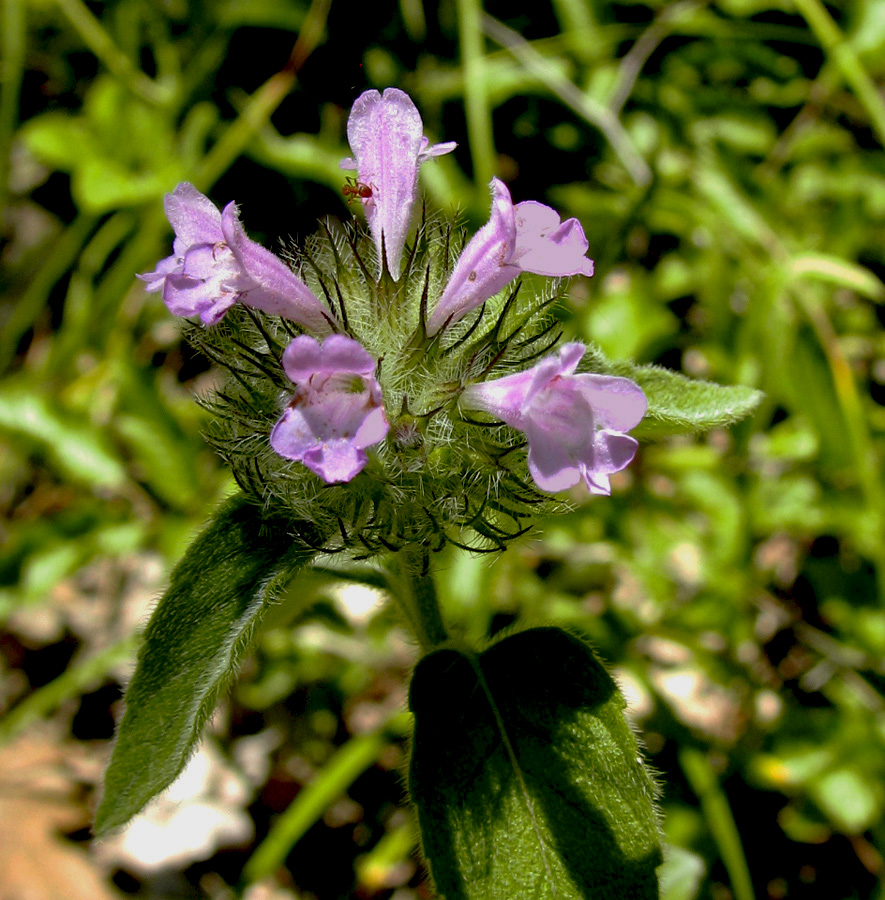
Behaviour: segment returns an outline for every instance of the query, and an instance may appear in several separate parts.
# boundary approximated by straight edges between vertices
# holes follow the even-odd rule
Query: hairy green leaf
[[[659,894],[655,868],[662,862],[651,780],[640,761],[636,741],[623,715],[624,702],[614,683],[590,648],[577,638],[557,628],[544,627],[507,636],[478,656],[446,648],[426,656],[416,667],[410,693],[415,729],[410,771],[410,790],[418,811],[423,845],[437,889],[448,900],[486,900],[499,897],[568,900],[656,900]]]
[[[312,526],[266,515],[248,499],[239,494],[224,503],[172,573],[171,584],[147,626],[133,679],[126,693],[126,709],[105,777],[103,796],[96,815],[95,834],[102,834],[125,823],[153,797],[168,786],[183,769],[221,692],[228,686],[267,607],[296,570],[308,564],[316,552],[299,536]]]
[[[722,385],[689,378],[679,373],[656,366],[633,367],[631,376],[644,391],[649,405],[645,418],[631,433],[638,439],[648,439],[683,433],[695,433],[730,425],[748,416],[761,402],[763,395],[760,391],[741,385]]]
[[[622,376],[632,379],[643,389],[649,404],[645,418],[630,433],[639,440],[652,440],[678,434],[697,433],[732,424],[750,415],[763,399],[762,392],[743,385],[723,385],[691,378],[677,372],[654,365],[638,365],[629,362],[608,360],[598,348],[590,346],[585,357],[591,371]]]

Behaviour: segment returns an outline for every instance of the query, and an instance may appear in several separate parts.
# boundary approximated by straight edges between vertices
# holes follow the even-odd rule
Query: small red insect
[[[345,184],[342,188],[342,192],[349,203],[356,199],[370,199],[373,195],[373,191],[372,187],[359,181],[354,177],[348,177]]]

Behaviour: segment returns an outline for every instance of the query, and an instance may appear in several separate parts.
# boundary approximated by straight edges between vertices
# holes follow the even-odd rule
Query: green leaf
[[[418,811],[423,845],[438,892],[449,900],[486,900],[499,897],[568,900],[658,900],[656,869],[661,860],[652,781],[640,763],[636,741],[623,715],[624,702],[611,678],[586,644],[560,629],[549,627],[524,631],[502,639],[478,656],[446,647],[425,657],[417,666],[409,693],[415,724],[409,787]]]
[[[626,361],[612,361],[596,346],[590,345],[585,356],[589,371],[632,378],[643,390],[649,403],[645,417],[630,434],[640,440],[652,440],[678,434],[697,433],[732,424],[750,415],[763,399],[763,393],[750,387],[739,385],[727,386],[688,377],[680,373],[654,365],[639,365]]]
[[[789,267],[789,273],[793,278],[804,277],[816,279],[826,283],[851,290],[869,299],[879,302],[885,301],[885,284],[871,271],[865,267],[835,255],[816,253],[806,253],[792,258]]]
[[[827,470],[846,471],[851,469],[854,459],[850,437],[851,430],[825,353],[812,329],[802,324],[796,332],[790,348],[790,365],[785,384],[781,385],[788,399],[791,410],[807,418],[815,429],[819,442],[821,463]]]
[[[29,120],[21,129],[21,138],[30,152],[46,163],[64,171],[70,171],[97,150],[93,136],[89,132],[83,119],[62,111],[53,111]]]
[[[98,836],[122,825],[176,778],[184,767],[219,696],[227,688],[248,647],[255,628],[277,593],[298,569],[308,564],[316,552],[300,536],[313,526],[265,515],[247,498],[239,494],[225,502],[173,571],[170,586],[147,626],[133,679],[126,694],[126,709],[105,777],[104,789],[94,828]]]
[[[738,385],[727,386],[689,378],[679,373],[656,366],[633,367],[629,376],[643,389],[649,404],[645,419],[630,433],[638,439],[658,438],[674,434],[695,433],[730,425],[746,417],[756,408],[763,398],[762,392],[746,386]]]
[[[0,429],[20,435],[37,444],[58,470],[71,479],[98,488],[118,488],[126,478],[126,471],[121,461],[116,457],[99,429],[83,423],[81,418],[59,411],[52,401],[21,385],[7,385],[0,394]]]
[[[659,871],[661,890],[661,900],[697,900],[706,873],[706,869],[703,859],[696,854],[679,846],[669,845],[665,852],[665,860]]]

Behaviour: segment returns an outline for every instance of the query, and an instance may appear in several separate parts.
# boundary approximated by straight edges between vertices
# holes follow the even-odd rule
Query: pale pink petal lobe
[[[206,325],[215,324],[237,302],[289,319],[304,327],[319,333],[329,333],[332,316],[306,285],[275,255],[247,237],[238,219],[235,204],[228,204],[222,212],[191,184],[181,183],[164,199],[167,216],[175,232],[174,254],[159,262],[154,271],[137,276],[147,283],[147,292],[162,292],[163,300],[173,314],[184,316],[198,315]]]
[[[431,145],[423,135],[423,124],[416,106],[407,94],[395,88],[388,88],[381,94],[375,90],[364,92],[354,103],[348,121],[347,131],[349,143],[354,156],[341,161],[340,168],[357,171],[357,180],[371,190],[371,195],[361,199],[380,260],[383,251],[387,269],[396,280],[399,276],[403,250],[410,225],[417,192],[418,167],[426,160],[453,151],[455,143]]]
[[[626,378],[573,372],[586,349],[579,342],[563,345],[557,354],[546,357],[524,372],[468,387],[462,393],[461,404],[470,409],[479,409],[524,432],[528,440],[528,467],[533,480],[542,490],[554,492],[574,486],[582,480],[591,493],[610,494],[609,475],[626,467],[634,457],[638,442],[622,432],[636,426],[645,412],[646,402],[640,388]]]
[[[214,243],[222,239],[220,214],[216,206],[190,183],[185,182],[179,184],[172,193],[166,195],[164,203],[167,217],[175,233],[177,239],[185,248],[199,243]]]
[[[574,218],[563,223],[554,209],[533,201],[523,202],[514,207],[509,191],[499,179],[492,179],[493,202],[490,220],[469,242],[456,263],[454,270],[428,322],[428,334],[435,335],[448,323],[454,323],[504,288],[523,271],[553,277],[563,277],[576,274],[593,275],[593,262],[585,256],[589,246],[580,223]]]
[[[490,219],[472,238],[461,253],[448,282],[428,321],[428,334],[433,335],[440,331],[446,324],[455,322],[496,294],[519,275],[521,269],[509,263],[515,247],[516,231],[514,209],[508,188],[498,179],[492,179],[492,206]]]
[[[283,353],[283,368],[297,391],[270,434],[270,444],[279,455],[302,463],[328,483],[346,482],[356,476],[369,461],[364,449],[383,440],[389,428],[383,406],[380,386],[374,377],[375,362],[363,347],[352,339],[341,335],[331,335],[321,344],[306,335],[295,338]]]
[[[552,277],[561,277],[578,274],[593,275],[593,262],[585,257],[589,246],[581,225],[575,218],[562,223],[556,211],[535,201],[526,201],[517,205],[515,211],[517,234],[514,261],[522,270]]]

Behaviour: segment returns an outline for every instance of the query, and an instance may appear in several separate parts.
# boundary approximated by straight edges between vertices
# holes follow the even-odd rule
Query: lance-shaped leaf
[[[641,387],[649,403],[645,418],[632,433],[639,440],[655,439],[677,434],[696,433],[733,424],[751,414],[763,399],[762,392],[743,385],[723,385],[687,377],[679,373],[656,366],[631,366],[629,377]]]
[[[446,648],[424,657],[416,668],[410,693],[415,729],[410,770],[410,790],[418,811],[423,846],[437,890],[449,900],[531,897],[535,900],[658,900],[656,868],[661,862],[653,783],[641,763],[636,741],[623,715],[624,702],[613,681],[587,645],[559,628],[530,629],[504,638],[478,656]]]
[[[309,525],[266,515],[249,499],[239,494],[224,503],[172,573],[170,587],[157,607],[145,631],[136,669],[126,694],[126,708],[106,774],[94,828],[99,835],[124,824],[150,800],[170,784],[183,769],[220,694],[227,688],[249,645],[253,631],[277,593],[298,569],[308,564],[317,552],[299,537]]]
[[[624,361],[608,360],[598,347],[590,345],[584,357],[590,371],[629,378],[639,385],[645,395],[648,405],[645,417],[631,432],[632,436],[641,441],[654,440],[678,434],[694,434],[734,424],[752,413],[765,396],[762,392],[744,385],[726,385],[690,378],[678,372],[654,365],[639,365]]]

